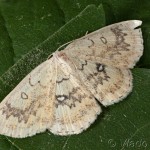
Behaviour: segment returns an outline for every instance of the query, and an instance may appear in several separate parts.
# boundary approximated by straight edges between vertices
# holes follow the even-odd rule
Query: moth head
[[[61,51],[57,52],[58,59],[59,58],[61,58],[66,61],[69,60],[69,59],[66,53],[62,51]]]

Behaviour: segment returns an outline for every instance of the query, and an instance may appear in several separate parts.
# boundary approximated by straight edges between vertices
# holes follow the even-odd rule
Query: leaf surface
[[[6,58],[11,62],[3,71],[4,74],[0,77],[0,100],[2,100],[28,73],[38,65],[47,59],[50,54],[55,51],[58,47],[67,42],[83,36],[87,31],[91,32],[108,24],[123,20],[136,19],[140,19],[144,21],[143,25],[145,49],[144,55],[138,66],[148,68],[150,67],[149,50],[150,50],[149,43],[149,14],[148,6],[149,2],[145,0],[144,7],[136,5],[139,9],[134,8],[135,1],[122,1],[108,0],[104,1],[94,0],[95,1],[83,0],[72,1],[66,0],[63,1],[57,0],[57,2],[53,0],[47,1],[31,0],[30,3],[26,0],[21,1],[17,0],[8,1],[4,0],[0,6],[2,11],[3,25],[1,31],[5,36],[8,47],[5,49],[11,52],[9,54]],[[67,150],[86,149],[90,150],[95,149],[101,149],[108,150],[112,149],[116,150],[123,149],[138,149],[145,150],[150,148],[150,133],[149,129],[150,125],[150,102],[149,104],[150,96],[150,69],[138,68],[133,69],[134,81],[134,88],[132,93],[122,102],[106,108],[103,107],[103,112],[89,129],[78,135],[63,137],[54,135],[49,132],[38,134],[34,136],[23,139],[16,139],[4,136],[0,136],[0,147],[2,150],[13,149],[13,150],[20,149],[26,150],[35,149],[51,149],[58,150],[63,149]],[[10,68],[9,68],[13,63],[13,58],[16,63]],[[49,12],[53,15],[48,16]],[[92,3],[97,5],[88,5]],[[4,58],[3,65],[6,60]],[[41,9],[44,5],[44,10]],[[2,38],[0,42],[5,39]],[[5,72],[8,68],[10,69],[6,72]],[[50,20],[49,17],[53,17]]]

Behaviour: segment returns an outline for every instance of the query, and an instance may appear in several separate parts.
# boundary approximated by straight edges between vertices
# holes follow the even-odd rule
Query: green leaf
[[[30,2],[26,0],[22,0],[22,1],[18,0],[14,0],[8,1],[9,0],[5,0],[0,2],[0,6],[2,11],[2,15],[4,16],[6,24],[7,29],[12,40],[13,47],[15,55],[15,61],[19,59],[23,54],[25,54],[35,47],[49,36],[51,35],[63,25],[64,25],[64,18],[63,14],[60,9],[55,0],[31,0]]]
[[[142,32],[143,30],[144,44],[144,54],[139,65],[140,67],[149,68],[150,70],[150,24],[149,27],[143,27],[143,28]]]
[[[19,149],[15,146],[13,145],[15,144],[11,144],[13,143],[8,140],[10,139],[5,138],[7,137],[1,136],[0,139],[0,150],[9,150],[9,149],[13,150],[17,150]]]
[[[88,6],[87,5],[93,4],[97,5],[97,6],[101,4],[102,0],[91,0],[93,1],[89,0],[72,0],[74,1],[66,0],[61,1],[63,0],[57,0],[58,3],[64,14],[66,22],[67,21],[68,21],[74,17],[84,9]]]
[[[9,37],[9,35],[6,28],[5,27],[5,22],[0,13],[0,76],[11,66],[13,65],[13,56],[14,58],[13,50],[11,46],[11,41]]]
[[[99,22],[101,23],[100,27],[102,27],[106,25],[106,17],[104,9],[102,4],[101,3],[98,7],[98,10],[101,16],[100,15]]]
[[[148,19],[148,14],[142,12],[149,12],[148,5],[145,11],[141,6],[139,11],[141,16],[136,15],[135,0],[119,1],[114,0],[110,1],[110,0],[103,1],[101,6],[101,1],[77,0],[72,1],[66,0],[63,1],[57,0],[59,2],[44,0],[48,8],[55,8],[54,12],[60,12],[54,19],[59,24],[53,33],[53,23],[46,22],[42,24],[47,28],[41,27],[41,29],[45,35],[43,39],[40,37],[37,39],[38,33],[35,29],[33,35],[28,25],[27,31],[22,31],[19,23],[15,25],[13,16],[19,15],[27,9],[26,16],[27,18],[22,22],[25,23],[32,22],[32,18],[37,15],[35,13],[30,17],[29,12],[40,9],[39,14],[47,14],[46,12],[40,13],[41,1],[25,1],[13,0],[9,1],[7,0],[1,5],[3,18],[6,22],[6,27],[11,38],[13,47],[16,55],[19,55],[14,59],[16,59],[26,53],[28,53],[22,58],[0,78],[0,98],[1,100],[36,66],[42,62],[54,51],[62,44],[82,36],[88,31],[89,32],[93,31],[107,24],[117,22],[117,21],[131,18],[138,19]],[[109,107],[103,108],[103,113],[98,118],[96,122],[87,130],[80,134],[66,137],[56,136],[48,132],[43,133],[23,139],[16,139],[4,136],[0,136],[0,146],[3,150],[12,149],[34,150],[41,149],[69,149],[75,150],[76,149],[102,149],[106,150],[113,149],[128,149],[130,150],[135,149],[148,150],[150,146],[150,134],[149,130],[150,124],[150,105],[149,101],[150,97],[150,69],[140,69],[138,68],[133,70],[134,78],[134,88],[132,93],[124,101]],[[144,41],[146,46],[146,52],[140,65],[142,66],[149,65],[149,56],[146,56],[149,49],[147,31],[149,24],[147,20],[144,24]],[[30,34],[29,39],[27,35],[25,39],[20,39],[22,35],[26,34]],[[51,33],[47,34],[48,27],[52,27]],[[18,44],[22,42],[25,52],[21,51],[22,46]],[[28,4],[34,4],[39,6],[31,9],[32,5]],[[93,5],[87,6],[87,5],[92,3],[96,4],[98,8]],[[39,23],[37,18],[35,25]],[[64,21],[68,21],[63,27]],[[60,22],[56,19],[62,19]],[[137,16],[141,18],[133,18]],[[149,2],[144,0],[147,4]],[[25,45],[29,46],[28,49]],[[25,4],[22,6],[22,2]],[[20,38],[16,37],[20,35]],[[142,145],[139,145],[140,141]],[[17,13],[14,14],[15,10]],[[60,29],[56,31],[59,27]],[[38,40],[34,41],[34,39]]]

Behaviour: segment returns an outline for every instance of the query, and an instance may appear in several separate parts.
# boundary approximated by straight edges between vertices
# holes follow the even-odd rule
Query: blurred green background
[[[134,85],[133,92],[123,101],[107,108],[103,108],[103,112],[89,129],[78,135],[64,137],[56,136],[48,132],[42,133],[35,136],[22,139],[16,139],[0,135],[0,150],[61,150],[74,150],[78,149],[87,150],[99,149],[104,150],[133,150],[137,149],[144,150],[150,150],[150,77],[150,0],[77,0],[0,0],[0,98],[1,100],[34,68],[43,61],[54,51],[61,45],[67,42],[82,36],[87,32],[91,32],[104,26],[114,23],[122,21],[134,19],[143,21],[142,28],[144,40],[144,54],[134,70],[132,70],[134,78]]]

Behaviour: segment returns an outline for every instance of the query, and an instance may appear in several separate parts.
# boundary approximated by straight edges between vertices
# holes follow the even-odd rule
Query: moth
[[[67,45],[63,50],[54,52],[51,57],[37,67],[30,73],[15,87],[13,91],[8,94],[0,104],[0,134],[17,138],[22,138],[35,135],[36,134],[48,130],[54,134],[63,136],[67,135],[78,134],[89,127],[95,120],[102,111],[98,102],[105,106],[109,106],[122,100],[132,91],[132,74],[130,69],[132,69],[143,54],[143,42],[141,30],[139,27],[142,23],[142,21],[136,20],[131,20],[110,25],[93,32],[73,41],[73,42]]]

